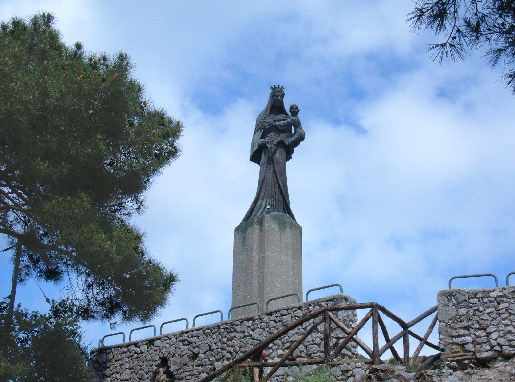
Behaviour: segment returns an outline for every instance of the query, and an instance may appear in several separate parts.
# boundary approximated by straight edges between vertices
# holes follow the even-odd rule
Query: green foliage
[[[0,381],[14,380],[22,382],[43,381],[86,381],[87,366],[77,345],[81,340],[76,321],[69,316],[59,317],[52,313],[44,315],[35,312],[31,313],[18,307],[13,313],[8,310],[6,301],[1,301],[0,309]]]
[[[240,367],[236,366],[231,369],[215,380],[218,382],[252,382],[254,381],[252,369],[251,367]]]
[[[388,362],[389,365],[395,365],[393,366],[401,365],[401,362],[400,362],[395,358],[392,357]]]
[[[322,366],[324,367],[318,368],[313,371],[305,373],[303,374],[299,368],[292,378],[296,382],[332,382],[337,381],[335,377],[332,373],[330,367],[326,365]]]
[[[288,377],[285,377],[285,380],[296,382],[334,382],[336,379],[327,365],[322,366],[322,367],[309,372],[302,372],[301,368],[290,369],[288,373]],[[219,382],[241,382],[254,381],[252,372],[254,368],[250,367],[241,367],[235,366],[220,377],[215,380]],[[267,373],[266,368],[264,373]]]
[[[78,42],[71,48],[62,43],[51,14],[38,14],[27,22],[16,18],[1,24],[0,37],[0,181],[0,234],[5,234],[12,244],[20,243],[22,247],[20,282],[32,277],[57,282],[67,279],[75,280],[68,293],[57,305],[83,319],[110,318],[117,315],[126,320],[148,319],[162,306],[177,279],[146,253],[140,231],[128,223],[128,217],[144,208],[143,194],[153,178],[180,153],[177,144],[183,126],[144,99],[142,86],[131,77],[131,64],[127,55],[121,53],[113,57],[103,54],[87,54]]]
[[[414,10],[409,14],[408,19],[415,31],[422,28],[432,30],[438,35],[443,34],[444,38],[442,42],[431,44],[428,49],[436,54],[433,56],[441,61],[445,58],[462,59],[469,48],[487,47],[487,55],[492,66],[496,65],[502,60],[506,68],[505,79],[515,94],[515,2],[511,0],[417,0]]]

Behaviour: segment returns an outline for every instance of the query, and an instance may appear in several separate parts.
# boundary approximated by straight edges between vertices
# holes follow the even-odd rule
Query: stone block
[[[273,298],[297,293],[299,297],[294,296],[270,302],[270,310],[298,303],[298,298],[302,301],[302,227],[287,214],[272,213],[262,215],[241,224],[235,229],[234,236],[232,293],[232,306],[235,307],[257,302],[264,312],[267,301]],[[232,311],[233,317],[241,317],[245,315],[258,313],[254,305],[253,307],[239,308]]]
[[[455,338],[454,342],[461,345],[468,344],[472,343],[472,337],[470,336],[465,336],[463,337],[459,337]]]
[[[502,346],[501,351],[503,356],[514,356],[515,354],[515,347],[506,346]]]
[[[496,351],[487,351],[485,352],[481,352],[476,354],[477,358],[481,360],[485,360],[497,358],[498,354]]]
[[[440,322],[448,322],[452,320],[457,314],[457,312],[454,306],[448,306],[442,305],[438,310],[438,318]]]

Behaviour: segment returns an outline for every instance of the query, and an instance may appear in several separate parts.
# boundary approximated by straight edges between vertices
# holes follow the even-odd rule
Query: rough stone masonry
[[[421,381],[430,382],[489,381],[515,381],[515,287],[497,288],[476,290],[454,289],[440,291],[438,295],[438,315],[440,322],[439,331],[444,363],[440,369],[418,372],[409,372],[402,366],[353,364],[332,368],[332,372],[338,381],[356,382],[373,381]],[[199,379],[245,352],[276,331],[313,310],[323,306],[356,303],[353,299],[342,294],[264,313],[259,315],[225,321],[204,327],[194,328],[147,339],[93,350],[91,354],[92,363],[105,382],[126,381],[156,381],[161,380],[194,381]],[[322,351],[322,332],[315,332],[301,348],[295,353],[295,357],[319,357]],[[298,331],[270,345],[271,361],[277,360],[283,350],[298,337]],[[347,311],[343,316],[339,314],[340,320],[350,328],[356,325],[356,311]],[[451,357],[476,358],[480,363],[459,365]],[[343,357],[356,358],[356,349],[354,345]],[[159,380],[159,373],[165,378]],[[281,380],[285,375],[276,377]]]
[[[244,353],[285,326],[312,311],[325,306],[355,304],[356,300],[344,295],[336,295],[252,316],[229,320],[201,327],[194,328],[137,341],[95,349],[91,353],[92,365],[99,373],[104,382],[138,381],[145,382],[153,382],[161,380],[172,381],[197,381]],[[272,343],[268,348],[270,362],[278,361],[291,345],[313,322],[308,322]],[[311,358],[323,357],[323,324],[320,329],[312,333],[294,353],[294,357]],[[336,316],[348,327],[353,327],[357,320],[356,311],[339,311]],[[350,344],[342,354],[343,358],[355,358],[357,349],[355,344]],[[332,334],[335,341],[346,335],[338,329]],[[281,375],[288,370],[282,370],[274,380],[282,380]],[[90,378],[92,382],[97,380]]]
[[[481,289],[470,290],[464,289],[455,289],[443,290],[438,293],[438,311],[440,342],[440,346],[445,349],[444,355],[460,354],[477,357],[477,359],[485,361],[505,357],[511,357],[515,355],[515,287],[501,287],[503,288]]]

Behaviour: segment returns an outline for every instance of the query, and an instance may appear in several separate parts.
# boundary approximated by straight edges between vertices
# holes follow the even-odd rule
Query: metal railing
[[[238,306],[230,308],[228,312],[228,319],[232,319],[232,311],[241,308],[248,306],[256,305],[258,309],[258,314],[263,312],[261,305],[257,302],[247,304]],[[298,303],[302,302],[301,297],[297,294],[291,294],[277,297],[268,300],[266,303],[265,311],[268,310],[268,305],[270,302],[288,297],[296,296]],[[332,284],[329,285],[311,289],[306,293],[306,303],[308,300],[308,295],[313,291],[324,289],[331,287],[338,286],[340,289],[340,293],[343,293],[343,287],[339,284]],[[163,327],[164,325],[180,321],[186,321],[186,326],[185,330],[189,328],[189,321],[185,318],[174,319],[176,320],[167,321],[163,322],[160,327],[159,334],[162,335],[163,333]],[[102,338],[99,342],[99,347],[104,347],[104,339],[110,336],[121,335],[123,336],[122,343],[125,343],[125,333],[123,332],[114,333],[108,334]],[[219,309],[214,311],[197,315],[194,318],[192,327],[195,327],[195,319],[198,317],[218,312],[220,312],[221,316],[221,321],[223,321],[223,314]],[[135,330],[143,329],[152,325],[132,329],[130,334]],[[131,336],[129,335],[129,341],[131,340]]]
[[[493,274],[488,273],[486,274],[479,274],[463,275],[453,276],[449,281],[449,289],[452,289],[452,282],[454,279],[463,278],[468,278],[483,277],[487,276],[488,277],[493,277],[495,280],[495,284],[497,288],[498,286],[498,281],[497,277]]]
[[[460,275],[452,277],[449,281],[449,289],[452,289],[452,281],[458,278],[485,277],[486,276],[494,278],[496,287],[498,287],[498,280],[496,275],[487,273],[489,274]],[[332,287],[339,287],[341,294],[343,294],[343,287],[339,284],[330,284],[330,285],[314,288],[307,291],[306,296],[306,302],[308,302],[309,294],[314,291],[320,290]],[[228,310],[228,319],[232,319],[232,311],[236,309],[254,305],[257,305],[258,309],[258,314],[262,312],[261,306],[256,302],[251,303],[234,307]],[[111,336],[122,335],[122,343],[125,343],[125,333],[119,332],[106,335],[99,340],[99,347],[104,347],[104,339]],[[266,302],[265,311],[268,311],[268,304],[273,301],[287,297],[296,296],[299,303],[302,301],[298,294],[291,294],[289,295],[281,296],[270,299]],[[162,330],[165,324],[181,321],[186,321],[186,329],[189,329],[189,323],[186,317],[174,320],[163,322],[160,327],[160,335],[164,334]],[[195,318],[213,313],[220,312],[221,316],[221,321],[223,321],[223,314],[219,309],[211,312],[196,315],[193,321],[193,327],[195,327]],[[509,282],[510,276],[514,275],[515,271],[509,273],[506,277],[506,286],[510,286]],[[134,329],[136,330],[144,328],[144,327]]]
[[[498,278],[493,274],[475,274],[473,275],[461,275],[452,277],[449,281],[449,289],[452,289],[452,280],[459,278],[484,277],[486,276],[494,278],[496,286],[498,288]],[[330,284],[330,285],[314,288],[307,291],[306,296],[306,302],[308,302],[309,294],[312,292],[332,287],[339,287],[341,295],[343,292],[343,287],[339,284]],[[244,307],[256,305],[257,306],[258,314],[262,312],[262,307],[256,302],[233,307],[228,311],[228,319],[231,319],[233,310]],[[290,294],[277,297],[267,300],[265,307],[265,311],[267,311],[270,302],[283,298],[296,296],[299,304],[302,300],[298,294]],[[107,334],[99,340],[99,347],[103,347],[105,338],[118,335],[122,335],[122,343],[125,343],[125,332],[117,332],[115,333]],[[180,318],[170,321],[166,321],[161,324],[159,334],[163,335],[163,325],[181,321],[186,321],[186,329],[189,329],[189,321],[185,318]],[[216,310],[209,312],[200,314],[195,316],[193,320],[193,327],[195,327],[195,322],[196,318],[207,315],[219,312],[221,316],[221,321],[223,321],[223,314],[221,310]],[[509,273],[506,277],[506,286],[510,286],[509,281],[511,275],[515,274],[515,271]],[[133,331],[153,326],[152,324],[147,326],[141,327],[131,330],[129,337],[129,341],[131,341],[131,335]],[[155,335],[155,326],[154,328],[154,337]]]
[[[293,294],[288,294],[272,298],[266,301],[265,306],[265,311],[268,311],[268,307],[270,302],[277,300],[282,299],[289,297],[297,297],[298,303],[301,303],[302,301],[300,297],[297,293],[291,293]]]
[[[256,305],[257,307],[258,314],[261,313],[261,308],[259,303],[257,302],[252,302],[254,303],[245,304],[233,307],[229,309],[228,314],[228,319],[232,319],[232,314],[231,316],[232,311],[237,309],[247,307]]]
[[[340,294],[343,294],[343,287],[339,284],[330,284],[330,285],[318,287],[319,288],[314,288],[307,291],[305,300],[306,302],[309,301],[308,297],[311,292],[337,286],[340,290]]]
[[[114,333],[108,334],[102,337],[103,338],[99,340],[99,347],[103,347],[104,345],[104,340],[105,338],[117,335],[121,335],[123,336],[122,343],[125,343],[125,333],[123,332],[118,332]]]
[[[216,313],[220,313],[221,317],[220,321],[223,321],[223,312],[220,310],[216,310],[212,311],[195,315],[193,319],[193,322],[192,327],[195,327],[195,322],[196,318],[203,316],[204,316]]]
[[[189,323],[187,319],[188,318],[181,318],[173,320],[163,322],[160,327],[160,335],[164,334],[163,333],[162,330],[164,325],[167,324],[173,323],[175,322],[186,321],[186,329],[188,329]]]
[[[148,328],[153,328],[153,332],[155,337],[156,335],[156,327],[153,325],[146,325],[144,326],[138,327],[131,330],[129,334],[129,342],[131,342],[131,337],[133,332],[143,329]]]

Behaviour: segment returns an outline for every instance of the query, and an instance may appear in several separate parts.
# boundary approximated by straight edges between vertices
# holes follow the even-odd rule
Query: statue
[[[256,195],[248,211],[242,221],[243,222],[265,213],[274,212],[287,214],[295,220],[290,204],[287,184],[286,167],[286,162],[291,159],[294,150],[305,137],[298,114],[299,110],[298,106],[293,103],[290,107],[291,115],[286,112],[283,100],[285,94],[283,86],[273,85],[271,91],[268,102],[264,110],[258,115],[251,145],[250,160],[260,165],[258,184]]]

